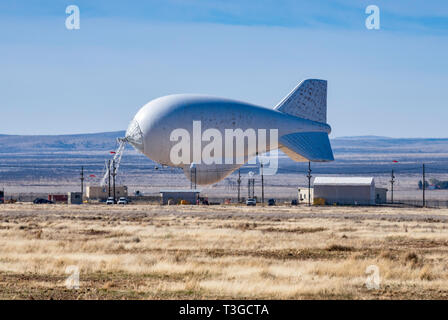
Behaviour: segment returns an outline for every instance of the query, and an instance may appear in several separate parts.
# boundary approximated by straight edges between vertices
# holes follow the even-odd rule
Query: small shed
[[[313,197],[314,192],[313,188],[307,189],[309,188],[306,187],[302,188],[298,188],[298,202],[301,203],[307,204],[309,201],[310,198],[310,203],[313,204],[314,195]]]
[[[67,203],[70,204],[82,204],[83,199],[82,198],[82,193],[80,192],[68,192],[68,196]]]
[[[376,204],[383,204],[387,203],[387,193],[388,189],[386,188],[375,188],[375,200]]]
[[[355,205],[375,205],[375,183],[373,177],[316,177],[314,180],[314,198],[320,198],[324,199],[326,204]]]
[[[168,204],[168,201],[171,200],[176,204],[180,204],[182,200],[186,201],[191,204],[196,204],[201,190],[195,189],[189,189],[185,190],[160,190],[161,199],[161,203],[164,205]]]

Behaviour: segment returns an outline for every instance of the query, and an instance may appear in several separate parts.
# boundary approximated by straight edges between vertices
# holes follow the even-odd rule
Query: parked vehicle
[[[32,202],[35,204],[52,204],[55,202],[45,199],[41,198],[37,198]]]
[[[120,197],[117,203],[120,204],[128,204],[129,202],[126,197]]]
[[[276,200],[274,199],[269,199],[268,202],[268,206],[274,206],[276,204]]]
[[[249,206],[256,206],[256,200],[253,198],[249,198],[248,200],[247,198],[246,205]]]
[[[118,201],[117,200],[117,204],[128,204],[129,202],[127,198],[125,197],[120,197]]]
[[[108,197],[107,201],[106,202],[107,205],[110,205],[115,203],[114,198],[112,197]]]
[[[293,206],[297,206],[298,204],[298,200],[295,199],[291,201],[291,205]]]
[[[199,197],[198,199],[199,203],[197,204],[208,205],[209,205],[208,198],[204,197]]]
[[[121,197],[120,200],[119,198],[117,203],[120,204],[127,204],[129,203],[128,199],[125,198],[127,197]]]

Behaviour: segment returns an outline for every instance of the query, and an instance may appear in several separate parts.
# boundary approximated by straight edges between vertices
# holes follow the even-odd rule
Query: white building
[[[314,180],[314,198],[320,198],[324,199],[326,204],[355,205],[375,205],[375,183],[373,177],[316,177]]]
[[[314,195],[314,191],[313,188],[308,189],[308,187],[304,187],[302,188],[298,188],[298,201],[299,203],[308,204],[308,203],[313,204]],[[309,200],[310,198],[310,202]]]
[[[316,177],[314,180],[314,186],[311,191],[311,203],[314,203],[316,199],[318,199],[330,205],[334,204],[345,205],[373,205],[377,203],[384,203],[382,192],[380,196],[376,194],[388,189],[378,189],[378,193],[377,191],[373,177]],[[298,194],[300,204],[301,203],[308,203],[308,188],[300,188]]]

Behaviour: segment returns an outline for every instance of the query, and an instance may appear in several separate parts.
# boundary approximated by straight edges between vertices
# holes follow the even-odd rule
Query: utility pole
[[[241,181],[241,177],[240,168],[238,171],[238,181],[237,179],[238,187],[238,203],[240,203],[240,191]]]
[[[84,185],[84,176],[83,165],[81,168],[80,181],[81,179],[81,199],[83,199]]]
[[[259,163],[261,164],[261,176],[262,192],[262,204],[264,207],[264,183],[263,168],[263,162]]]
[[[312,170],[311,169],[310,162],[309,160],[307,179],[308,177],[308,206],[311,206],[311,180],[312,176],[311,174]]]
[[[393,198],[394,192],[394,184],[395,180],[394,171],[392,168],[391,175],[391,181],[390,179],[391,187],[391,202],[393,205],[394,201],[394,196]]]
[[[197,169],[195,166],[194,171],[194,176],[195,190],[197,189]]]
[[[195,163],[192,163],[190,166],[190,189],[193,189],[193,181],[194,183],[194,188],[196,191],[196,183],[197,181],[196,176],[197,178],[196,171],[196,167]],[[193,176],[193,172],[194,174],[194,179]]]
[[[425,190],[426,186],[425,177],[425,164],[423,164],[422,167],[423,184],[422,187],[422,207],[425,207],[426,203],[425,202]]]
[[[111,165],[110,161],[109,159],[107,163],[108,179],[108,197],[111,197],[111,171],[110,173]]]
[[[113,191],[114,205],[116,202],[116,183],[115,185],[116,177],[116,173],[115,160],[112,160],[113,166],[112,164],[113,168],[112,176],[113,178]]]
[[[248,187],[248,199],[253,199],[254,197],[254,190],[255,178],[253,178],[253,171],[249,172]]]

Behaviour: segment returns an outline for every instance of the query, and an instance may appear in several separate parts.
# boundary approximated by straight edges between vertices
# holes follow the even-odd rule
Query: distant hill
[[[109,132],[85,134],[63,135],[0,135],[0,153],[41,153],[50,152],[101,151],[115,149],[117,145],[116,138],[125,136],[125,131],[117,131],[113,132]],[[357,136],[355,137],[341,137],[332,139],[331,143],[335,154],[356,153],[364,154],[369,153],[448,153],[448,139],[432,138],[393,138],[377,136]]]
[[[448,153],[448,138],[397,138],[369,136],[361,136],[357,137],[344,137],[332,139],[331,142],[334,152],[336,153]]]
[[[0,135],[0,153],[42,152],[71,151],[98,151],[114,149],[116,145],[116,141],[118,137],[124,137],[126,131],[117,131],[115,132],[109,132],[86,134],[62,135]]]
[[[58,183],[65,180],[77,181],[81,164],[89,172],[101,177],[103,173],[105,161],[111,159],[109,151],[117,149],[117,138],[125,136],[125,131],[116,131],[90,134],[25,136],[19,135],[0,135],[0,183],[25,184],[31,183],[38,184]],[[418,139],[414,138],[404,139],[399,139],[384,137],[337,137],[331,140],[335,156],[335,162],[312,163],[313,175],[326,174],[377,175],[389,175],[391,169],[395,169],[397,174],[421,174],[421,164],[425,162],[427,173],[434,173],[428,178],[436,178],[442,181],[448,180],[440,174],[448,173],[448,139]],[[128,145],[120,166],[121,177],[126,177],[128,183],[136,183],[151,184],[149,177],[153,177],[160,172],[154,162],[138,152]],[[308,168],[306,162],[295,162],[280,151],[278,161],[279,173],[290,173],[304,176]],[[242,167],[241,173],[246,174],[254,168]],[[176,172],[180,174],[180,170],[169,168],[167,172]]]

